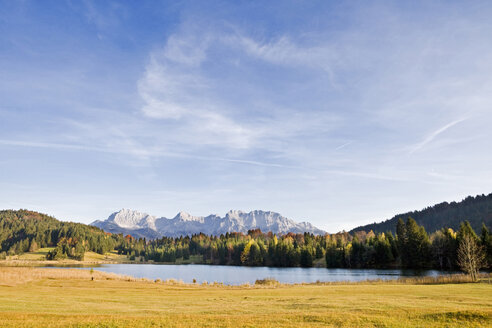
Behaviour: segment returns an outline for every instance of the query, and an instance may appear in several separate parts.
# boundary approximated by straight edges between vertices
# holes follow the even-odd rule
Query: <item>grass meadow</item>
[[[224,327],[492,327],[492,285],[485,280],[480,283],[415,284],[409,281],[295,285],[267,284],[236,286],[182,284],[176,281],[158,282],[95,271],[68,269],[51,269],[11,267],[0,267],[0,327]]]

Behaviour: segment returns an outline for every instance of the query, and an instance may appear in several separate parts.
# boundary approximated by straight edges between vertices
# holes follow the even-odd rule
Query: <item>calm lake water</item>
[[[147,264],[104,264],[93,268],[95,270],[120,274],[128,275],[139,278],[160,279],[162,280],[171,279],[181,280],[186,283],[192,283],[194,278],[199,284],[204,281],[211,282],[217,282],[229,285],[237,285],[249,282],[252,284],[258,279],[273,278],[283,283],[291,283],[314,282],[319,281],[324,282],[347,281],[358,281],[370,279],[396,279],[401,277],[422,276],[435,276],[443,274],[450,274],[450,272],[433,270],[420,271],[406,270],[352,269],[303,268],[282,268],[260,267],[224,266],[204,265],[169,265]],[[89,270],[90,267],[79,268]]]

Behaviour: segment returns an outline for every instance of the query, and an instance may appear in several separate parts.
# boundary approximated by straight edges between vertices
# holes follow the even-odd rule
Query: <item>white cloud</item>
[[[144,105],[141,109],[144,115],[151,118],[177,121],[170,132],[181,138],[178,142],[184,143],[217,145],[241,149],[249,147],[255,137],[251,130],[243,124],[237,122],[227,115],[227,110],[223,108],[217,109],[221,105],[219,101],[208,94],[208,89],[212,88],[211,82],[200,73],[200,63],[205,60],[206,47],[198,45],[198,51],[193,45],[193,41],[186,39],[180,39],[176,36],[171,36],[165,48],[159,53],[153,53],[143,76],[138,82],[138,88],[139,94],[144,101]]]
[[[300,46],[291,41],[287,36],[283,36],[276,40],[269,42],[259,42],[249,37],[237,35],[235,37],[227,38],[231,44],[239,45],[249,55],[271,63],[293,67],[299,67],[299,66],[317,69],[321,69],[330,76],[334,80],[333,66],[335,66],[339,53],[327,43],[323,42],[313,45]]]
[[[177,35],[171,35],[167,41],[163,54],[165,58],[175,63],[196,67],[200,65],[206,58],[206,51],[209,45],[210,38],[201,35],[193,34],[186,38],[182,38]]]
[[[208,75],[208,65],[226,65],[229,60],[236,61],[250,57],[271,64],[295,68],[304,67],[320,69],[333,80],[333,74],[330,67],[330,56],[328,48],[321,46],[303,48],[293,43],[286,37],[282,37],[275,41],[263,43],[237,33],[213,33],[207,30],[192,29],[193,34],[187,30],[170,36],[164,48],[150,54],[150,60],[142,77],[138,82],[138,92],[144,103],[140,111],[149,118],[178,121],[172,132],[181,137],[181,143],[216,145],[215,146],[240,149],[250,149],[256,147],[275,147],[276,140],[301,134],[314,133],[318,129],[328,130],[337,114],[333,113],[315,113],[270,103],[264,115],[249,114],[248,102],[254,106],[268,100],[268,94],[274,95],[275,90],[264,89],[264,86],[248,86],[256,95],[261,88],[263,98],[245,99],[237,99],[232,103],[225,100],[228,95],[222,90],[226,83]],[[235,76],[239,85],[245,81],[239,76]],[[209,52],[214,52],[213,56],[209,58]],[[243,118],[235,117],[238,112]],[[229,66],[223,70],[232,70]],[[238,84],[236,91],[240,88]],[[285,90],[287,96],[289,91]]]

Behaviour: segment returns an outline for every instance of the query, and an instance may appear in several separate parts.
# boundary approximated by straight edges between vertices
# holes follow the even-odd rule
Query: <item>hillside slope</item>
[[[405,219],[411,216],[419,224],[424,226],[427,232],[433,232],[444,227],[458,230],[461,221],[468,220],[473,228],[476,232],[480,232],[483,222],[490,229],[492,229],[492,193],[488,195],[479,195],[475,197],[470,196],[460,202],[444,202],[424,209],[419,211],[415,211],[396,215],[391,219],[378,223],[369,224],[364,226],[360,226],[350,231],[351,233],[357,231],[368,231],[372,230],[376,233],[390,231],[395,232],[397,223],[400,218]]]
[[[54,255],[60,258],[69,257],[81,259],[85,251],[93,251],[102,254],[114,248],[116,240],[119,236],[110,236],[100,229],[96,227],[78,223],[60,221],[50,216],[33,211],[23,210],[0,210],[0,257],[19,254],[30,251],[34,251],[39,248],[50,247],[56,247]]]

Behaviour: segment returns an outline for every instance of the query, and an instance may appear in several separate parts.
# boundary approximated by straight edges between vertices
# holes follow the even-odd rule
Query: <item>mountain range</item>
[[[174,237],[202,233],[210,235],[217,235],[224,234],[228,232],[238,232],[247,233],[248,230],[257,229],[266,232],[270,231],[277,234],[282,234],[290,232],[297,233],[309,232],[315,234],[325,234],[326,232],[318,228],[307,222],[297,223],[275,212],[258,210],[247,212],[232,210],[227,213],[222,217],[215,215],[210,215],[205,217],[199,216],[193,216],[185,212],[178,213],[174,218],[170,219],[163,217],[159,218],[145,213],[127,209],[123,209],[112,214],[105,221],[97,220],[90,224],[108,232],[117,233],[129,234],[137,238],[142,238],[153,239],[163,237]]]
[[[258,228],[265,232],[269,231],[279,234],[291,232],[298,233],[308,232],[316,234],[326,234],[323,230],[319,229],[307,222],[297,223],[275,212],[258,210],[249,212],[237,211],[230,211],[223,217],[216,215],[211,215],[204,217],[191,215],[185,212],[181,212],[171,219],[163,217],[158,218],[145,213],[126,209],[111,214],[105,221],[96,221],[90,224],[108,232],[128,234],[138,238],[156,239],[165,236],[172,237],[195,234],[200,232],[210,235],[218,235],[230,232],[240,232],[245,233],[249,230]],[[349,231],[352,233],[356,231],[395,232],[397,221],[401,218],[405,220],[409,217],[413,218],[430,233],[442,228],[450,228],[457,230],[462,221],[468,220],[475,231],[479,232],[483,223],[492,231],[492,194],[486,195],[469,196],[459,202],[443,202],[418,211],[414,211],[396,215],[391,219],[358,227]]]

